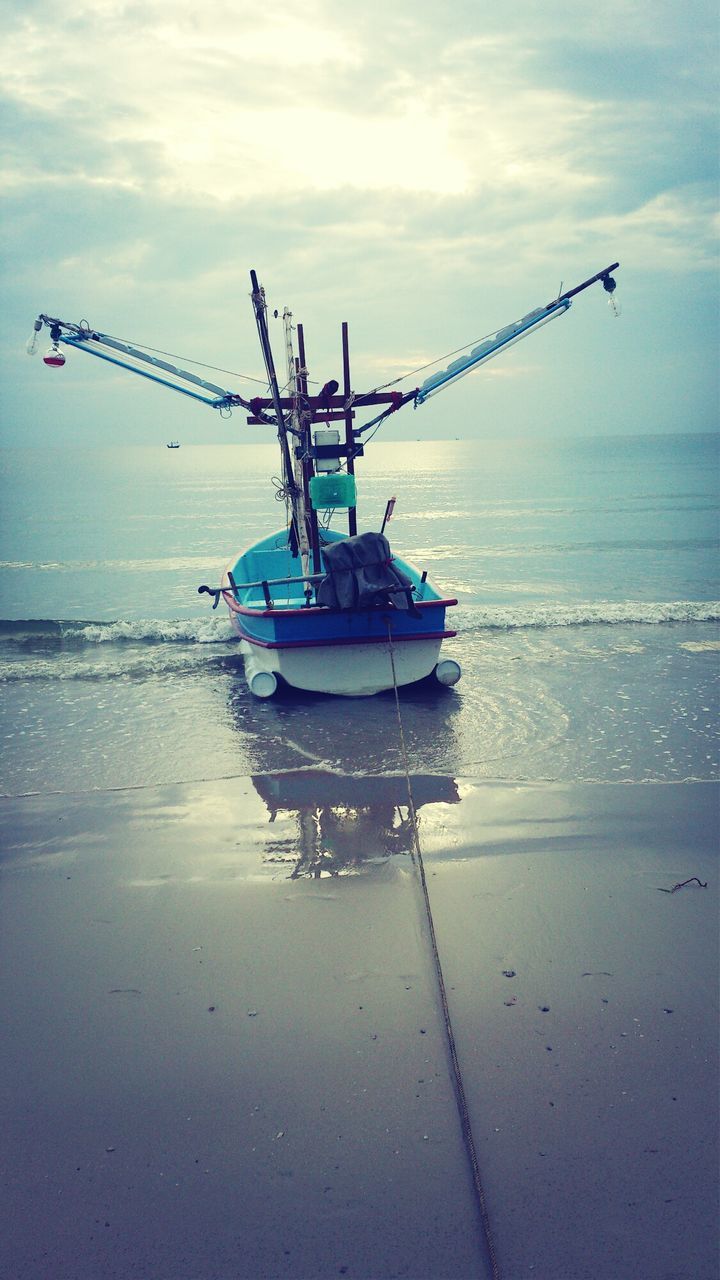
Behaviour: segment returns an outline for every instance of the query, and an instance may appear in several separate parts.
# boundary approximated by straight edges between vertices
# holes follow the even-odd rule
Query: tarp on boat
[[[324,545],[323,553],[327,574],[318,587],[316,603],[334,608],[346,609],[369,608],[392,605],[399,608],[412,609],[413,605],[408,592],[413,586],[411,579],[395,567],[387,538],[381,533],[368,532]]]

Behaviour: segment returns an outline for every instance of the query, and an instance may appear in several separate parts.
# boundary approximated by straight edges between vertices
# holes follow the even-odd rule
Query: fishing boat
[[[302,572],[285,528],[244,550],[225,571],[220,589],[242,647],[250,689],[261,698],[273,695],[279,681],[306,691],[362,696],[421,680],[432,674],[443,685],[453,685],[460,677],[460,665],[451,658],[439,660],[442,641],[457,634],[445,627],[445,611],[458,601],[443,596],[414,565],[391,554],[388,541],[382,533],[348,535],[330,529],[323,532],[320,553],[321,573]]]
[[[446,625],[446,612],[458,603],[430,581],[426,570],[393,554],[385,532],[397,499],[388,499],[381,527],[358,532],[355,470],[369,432],[374,434],[390,415],[411,404],[417,406],[567,311],[575,296],[599,281],[614,304],[614,263],[547,304],[453,354],[455,358],[409,390],[395,389],[412,374],[360,394],[352,390],[347,323],[341,329],[343,386],[333,379],[311,393],[302,323],[295,326],[288,308],[283,313],[285,371],[281,388],[270,338],[266,297],[254,270],[250,272],[252,305],[266,374],[266,394],[249,398],[220,386],[143,348],[88,327],[40,314],[27,348],[34,351],[41,328],[49,327],[52,346],[42,359],[52,369],[65,365],[61,344],[91,354],[211,406],[225,415],[238,407],[248,411],[247,423],[265,425],[276,433],[281,455],[285,524],[241,551],[227,564],[218,587],[200,586],[198,592],[213,597],[213,609],[223,600],[241,648],[250,689],[258,698],[269,698],[284,686],[315,693],[363,697],[431,678],[446,688],[456,684],[462,674],[457,660],[441,655],[441,645],[457,633]],[[340,512],[347,529],[329,527]]]
[[[180,448],[180,443],[177,441],[172,441],[167,444],[166,448],[170,449],[175,450]]]

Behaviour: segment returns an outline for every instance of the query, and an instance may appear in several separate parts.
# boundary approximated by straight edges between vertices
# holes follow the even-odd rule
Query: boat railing
[[[273,608],[273,603],[270,591],[270,586],[281,586],[305,583],[307,597],[311,594],[312,584],[321,582],[326,574],[313,574],[261,580],[237,583],[231,571],[227,570],[227,574],[230,590],[235,601],[239,603],[239,590],[262,589],[265,602],[267,608]],[[208,594],[216,598],[213,608],[217,608],[220,597],[225,589],[221,587],[216,589],[203,585],[198,588],[198,594]]]
[[[243,581],[239,583],[236,582],[232,574],[228,573],[228,578],[234,591],[280,585],[286,585],[302,583],[312,583],[322,581],[327,575],[323,573],[271,579],[266,579],[250,582]]]
[[[228,569],[227,577],[233,597],[238,604],[240,590],[262,589],[265,604],[268,609],[274,608],[270,587],[305,584],[306,608],[310,603],[312,585],[323,581],[328,576],[324,574],[311,574],[237,583],[232,572]],[[384,589],[386,595],[405,593],[409,610],[413,612],[415,604],[413,595],[422,596],[422,590],[428,574],[424,570],[419,586],[400,586]],[[214,589],[206,586],[202,586],[198,588],[198,594],[207,594],[214,597],[214,610],[217,606],[224,588]]]
[[[260,580],[247,582],[243,581],[239,583],[236,581],[232,572],[228,571],[227,576],[232,589],[236,593],[241,588],[245,590],[270,587],[271,586],[305,583],[310,584],[322,581],[329,575],[323,573],[302,575]],[[420,586],[424,585],[427,579],[427,573],[425,569],[421,574]],[[402,590],[406,589],[401,587],[392,590]],[[418,590],[414,586],[412,590]]]
[[[262,589],[266,608],[274,608],[270,588],[276,586],[288,586],[296,584],[304,584],[304,591],[306,598],[306,606],[309,606],[312,592],[312,585],[320,582],[326,577],[325,573],[303,575],[236,583],[232,572],[228,570],[227,575],[235,600],[239,603],[239,590]]]

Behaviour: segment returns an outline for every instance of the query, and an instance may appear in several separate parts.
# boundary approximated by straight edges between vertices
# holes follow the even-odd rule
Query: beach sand
[[[2,800],[1,984],[3,1181],[0,1274],[11,1280],[258,1280],[345,1276],[363,1280],[463,1280],[491,1275],[458,1115],[402,779],[350,779],[310,771],[274,777]],[[426,776],[413,779],[421,845],[450,1008],[495,1246],[504,1280],[717,1280],[718,791],[715,784],[503,784]]]

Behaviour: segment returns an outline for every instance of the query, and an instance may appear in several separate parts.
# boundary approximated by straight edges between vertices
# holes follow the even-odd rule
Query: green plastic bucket
[[[356,487],[354,475],[339,471],[334,473],[314,475],[310,480],[309,488],[312,507],[316,510],[325,510],[333,508],[347,508],[354,507],[356,502]]]

